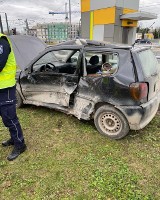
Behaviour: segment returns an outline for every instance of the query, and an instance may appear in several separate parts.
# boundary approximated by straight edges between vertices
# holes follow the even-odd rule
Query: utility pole
[[[7,13],[5,13],[5,16],[7,28],[8,35],[10,35],[9,26],[8,24]]]
[[[70,0],[69,1],[69,19],[70,29],[69,33],[70,35],[70,39],[72,39],[71,30],[71,4]]]
[[[79,33],[78,36],[81,37],[81,18],[79,21],[79,31],[78,29]]]
[[[27,19],[24,21],[26,25],[26,30],[28,36],[29,34],[29,28]]]
[[[67,2],[65,4],[65,16],[66,14],[65,19],[65,39],[69,38],[68,37],[68,18],[69,20],[68,15]]]
[[[65,15],[66,13],[65,20],[66,24],[68,20],[68,14],[67,7],[67,3],[65,3]]]
[[[0,14],[0,23],[1,33],[5,33],[3,32],[3,28],[1,16]]]

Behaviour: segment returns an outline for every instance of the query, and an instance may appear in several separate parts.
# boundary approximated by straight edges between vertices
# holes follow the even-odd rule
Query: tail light
[[[143,99],[147,97],[148,93],[148,87],[147,83],[132,83],[130,86],[130,93],[133,99],[138,101]]]

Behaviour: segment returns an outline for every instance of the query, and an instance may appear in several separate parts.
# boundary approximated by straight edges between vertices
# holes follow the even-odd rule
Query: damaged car
[[[96,41],[79,39],[79,40],[68,41],[54,46],[43,47],[45,50],[39,51],[37,56],[32,55],[29,63],[25,64],[21,62],[22,68],[17,73],[17,107],[21,107],[25,104],[30,104],[38,106],[43,106],[61,111],[67,114],[71,114],[79,119],[88,120],[93,120],[98,131],[103,135],[107,136],[112,139],[121,139],[129,133],[129,130],[138,130],[144,128],[155,116],[159,106],[160,92],[160,66],[151,50],[147,47],[136,47],[111,44]],[[30,54],[36,50],[32,48]],[[26,56],[28,55],[26,51]]]

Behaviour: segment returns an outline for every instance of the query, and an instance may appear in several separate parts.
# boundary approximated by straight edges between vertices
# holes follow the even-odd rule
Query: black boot
[[[2,142],[2,146],[6,147],[9,146],[14,145],[14,143],[12,139],[8,139],[10,140],[4,141]]]
[[[10,162],[11,161],[15,159],[22,153],[27,149],[25,148],[27,148],[25,144],[22,145],[24,146],[18,147],[14,147],[13,151],[11,153],[7,158]]]

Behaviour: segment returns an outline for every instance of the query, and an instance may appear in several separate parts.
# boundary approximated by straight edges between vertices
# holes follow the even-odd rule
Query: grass
[[[43,200],[95,200],[99,199],[106,200],[160,200],[160,155],[160,115],[157,115],[151,123],[144,129],[140,131],[130,131],[129,135],[123,139],[118,141],[110,140],[100,135],[95,128],[92,122],[80,121],[74,117],[45,108],[40,108],[32,106],[28,106],[18,110],[18,114],[24,133],[28,150],[20,156],[15,161],[9,162],[5,159],[12,149],[11,147],[7,148],[0,147],[0,199],[3,200]],[[8,131],[0,120],[0,141],[5,140],[8,136]]]

